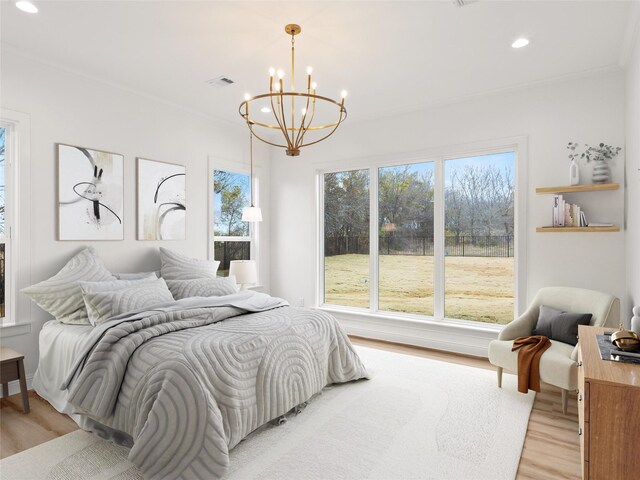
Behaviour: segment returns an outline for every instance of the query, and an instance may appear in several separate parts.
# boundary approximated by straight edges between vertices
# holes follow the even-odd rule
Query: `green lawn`
[[[514,259],[499,257],[445,257],[445,315],[449,318],[465,319],[493,323],[506,324],[514,318]],[[433,315],[433,256],[381,255],[380,260],[379,310]],[[369,255],[347,254],[325,258],[325,303],[367,308],[369,304]]]

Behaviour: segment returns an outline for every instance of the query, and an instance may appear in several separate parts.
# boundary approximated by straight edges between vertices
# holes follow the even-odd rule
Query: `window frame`
[[[250,259],[256,262],[258,273],[258,279],[260,279],[259,257],[260,233],[259,222],[249,222],[249,236],[220,236],[214,235],[215,224],[214,217],[215,213],[214,198],[214,171],[219,170],[226,171],[232,173],[246,175],[250,177],[250,166],[248,165],[216,159],[210,159],[209,163],[208,184],[209,185],[208,192],[208,249],[207,258],[210,260],[215,260],[214,253],[215,242],[250,242]],[[260,188],[261,168],[254,164],[253,171],[253,187],[254,206],[260,207]]]
[[[445,317],[445,255],[444,235],[445,229],[445,161],[463,158],[509,152],[515,152],[514,187],[514,318],[522,313],[526,305],[526,280],[527,194],[527,169],[528,138],[524,136],[514,137],[455,146],[440,147],[423,151],[400,154],[390,154],[319,164],[316,170],[316,298],[315,307],[336,312],[356,313],[374,316],[386,316],[408,320],[452,325],[483,330],[499,331],[505,325]],[[380,310],[378,300],[379,279],[378,194],[379,168],[433,162],[434,168],[434,316]],[[325,293],[324,224],[324,174],[358,169],[369,169],[370,220],[369,281],[370,289],[369,308],[343,306],[324,302]]]
[[[18,199],[17,190],[17,166],[19,155],[18,128],[16,122],[0,119],[0,127],[5,129],[5,218],[5,235],[0,238],[0,242],[5,244],[5,316],[0,318],[0,326],[11,326],[16,324],[17,289],[15,264],[18,252],[17,229],[15,225]]]

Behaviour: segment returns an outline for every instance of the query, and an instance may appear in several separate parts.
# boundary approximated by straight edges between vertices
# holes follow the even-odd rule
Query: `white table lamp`
[[[236,283],[240,285],[240,290],[246,290],[247,286],[248,285],[257,283],[257,273],[256,262],[253,260],[234,260],[230,262],[229,276],[235,276],[236,280]]]

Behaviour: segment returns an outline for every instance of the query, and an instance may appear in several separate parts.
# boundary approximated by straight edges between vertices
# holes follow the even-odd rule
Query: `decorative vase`
[[[578,185],[579,183],[579,167],[577,163],[573,158],[570,163],[569,174],[570,185]]]
[[[604,160],[596,159],[598,160],[594,160],[594,165],[593,170],[592,179],[594,183],[607,183],[609,180],[609,168],[607,164]]]
[[[633,316],[631,320],[631,330],[640,335],[640,306],[637,306],[633,308]]]

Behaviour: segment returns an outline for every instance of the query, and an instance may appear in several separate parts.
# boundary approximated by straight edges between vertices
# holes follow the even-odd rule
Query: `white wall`
[[[635,43],[627,71],[626,84],[627,97],[626,106],[626,157],[627,207],[627,222],[626,245],[627,259],[626,263],[627,271],[627,289],[628,301],[627,306],[640,305],[640,33],[635,38]],[[627,309],[623,311],[623,317],[628,322],[632,313]]]
[[[591,143],[603,141],[622,146],[625,138],[624,96],[624,76],[620,73],[606,75],[576,79],[432,108],[375,121],[357,122],[358,113],[350,111],[350,118],[331,139],[304,150],[300,157],[292,159],[280,155],[272,157],[272,175],[271,209],[272,223],[271,292],[295,302],[304,297],[307,305],[315,304],[314,250],[315,194],[314,174],[319,163],[340,160],[346,169],[358,158],[376,155],[393,159],[395,154],[524,135],[528,136],[528,224],[525,228],[528,246],[526,265],[527,303],[540,287],[554,285],[576,286],[609,292],[625,299],[625,233],[535,233],[535,227],[550,224],[551,197],[534,195],[535,187],[568,184],[568,163],[565,147],[568,141]],[[415,324],[394,336],[384,326],[385,321],[367,319],[358,324],[354,317],[341,316],[353,332],[368,333],[388,339],[476,353],[481,353],[489,335],[478,335],[463,341],[475,347],[447,345],[438,327],[427,329]],[[624,194],[622,190],[576,196],[574,202],[581,204],[592,221],[609,221],[619,225],[623,224]],[[625,160],[621,156],[612,165],[613,181],[623,182]],[[583,181],[589,182],[591,165],[582,164]],[[425,338],[415,339],[416,335],[440,337],[439,343]]]
[[[154,270],[160,268],[157,247],[161,245],[195,257],[207,258],[208,158],[221,159],[227,164],[248,164],[248,138],[245,127],[239,121],[237,126],[224,124],[156,100],[43,64],[7,49],[3,49],[1,71],[1,107],[29,114],[31,126],[30,176],[22,178],[23,191],[30,190],[31,201],[24,201],[20,206],[20,219],[25,221],[19,238],[22,249],[22,266],[19,288],[42,280],[56,273],[83,245],[93,244],[111,272]],[[56,203],[56,142],[121,153],[125,156],[125,178],[124,241],[102,242],[61,242],[56,239],[57,208]],[[187,168],[187,232],[185,241],[157,242],[136,240],[136,201],[135,166],[137,156],[163,161],[184,164]],[[33,373],[37,365],[37,337],[42,324],[49,316],[19,293],[18,322],[32,321],[30,334],[2,338],[2,344],[17,349],[26,355],[25,366],[27,376]],[[261,226],[261,280],[268,289],[269,247],[268,214]],[[260,165],[264,180],[261,184],[263,195],[261,205],[268,208],[268,149],[255,144],[254,159]]]

